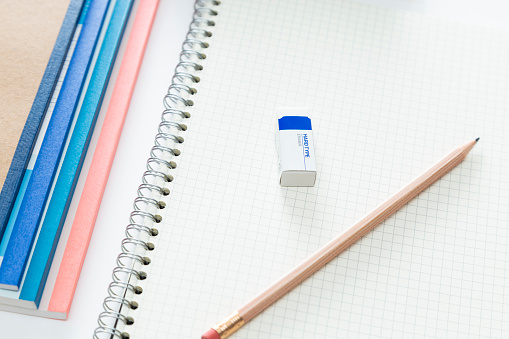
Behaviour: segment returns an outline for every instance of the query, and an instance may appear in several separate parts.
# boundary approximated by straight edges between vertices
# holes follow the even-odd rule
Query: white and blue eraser
[[[279,169],[280,185],[287,187],[303,186],[306,187],[314,186],[317,174],[316,169],[315,156],[311,120],[309,117],[307,108],[302,108],[287,107],[276,109],[278,120],[276,135],[276,140],[279,157]]]

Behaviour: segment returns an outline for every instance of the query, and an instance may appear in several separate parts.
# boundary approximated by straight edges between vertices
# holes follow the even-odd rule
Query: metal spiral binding
[[[121,251],[116,260],[117,267],[113,270],[111,283],[108,288],[109,296],[104,299],[103,306],[104,311],[99,315],[98,326],[94,332],[94,338],[113,338],[126,339],[130,338],[128,331],[119,330],[117,325],[121,325],[124,330],[135,323],[135,319],[128,315],[128,310],[135,310],[140,306],[132,297],[143,293],[143,289],[136,285],[138,281],[148,279],[147,275],[142,268],[151,262],[150,258],[144,255],[155,249],[155,245],[149,240],[159,234],[159,229],[152,227],[163,220],[157,211],[166,207],[166,203],[159,199],[170,194],[169,189],[163,185],[174,180],[170,172],[178,166],[172,159],[182,154],[176,146],[184,142],[184,138],[180,134],[187,130],[187,125],[182,122],[192,116],[184,108],[195,105],[191,99],[197,92],[193,84],[200,83],[200,78],[196,73],[203,70],[201,61],[207,58],[203,51],[210,46],[205,40],[212,36],[211,28],[216,23],[211,19],[219,13],[215,10],[221,2],[213,0],[195,0],[194,13],[186,39],[183,44],[179,62],[175,69],[171,84],[163,100],[164,110],[161,116],[161,120],[147,164],[147,169],[142,176],[142,183],[138,188],[138,196],[134,201],[129,225],[125,229],[126,238],[121,241]]]

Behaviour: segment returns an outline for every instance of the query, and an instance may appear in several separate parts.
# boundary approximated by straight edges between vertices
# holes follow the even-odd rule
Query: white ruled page
[[[509,34],[497,30],[344,1],[333,0],[239,1],[225,0],[221,3],[197,91],[181,150],[165,211],[159,237],[152,239],[157,249],[147,254],[153,261],[147,268],[148,280],[138,282],[145,291],[136,299],[141,306],[130,313],[136,323],[123,329],[133,338],[197,338],[379,204],[456,147],[476,138],[481,138],[465,161],[275,304],[235,333],[232,338],[508,338],[509,330]],[[314,188],[281,188],[278,183],[278,159],[274,139],[277,106],[310,107],[318,173]],[[157,20],[165,20],[159,12]]]

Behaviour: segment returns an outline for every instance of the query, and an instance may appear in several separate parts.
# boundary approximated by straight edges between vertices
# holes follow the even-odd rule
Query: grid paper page
[[[234,1],[224,0],[221,4],[199,84],[182,146],[174,181],[155,243],[147,279],[138,283],[145,291],[136,298],[140,306],[130,314],[136,323],[123,329],[133,338],[196,338],[231,313],[456,147],[475,138],[482,138],[464,162],[236,333],[231,338],[452,338],[509,338],[509,180],[508,125],[509,94],[509,35],[492,29],[456,23],[344,1]],[[313,127],[318,175],[314,188],[283,188],[278,185],[278,160],[274,141],[275,109],[283,106],[310,107]]]

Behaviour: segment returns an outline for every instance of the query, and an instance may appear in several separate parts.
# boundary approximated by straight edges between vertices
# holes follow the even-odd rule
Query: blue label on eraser
[[[284,117],[278,119],[279,129],[280,130],[312,130],[311,125],[311,121],[309,117],[301,116],[282,116]]]

